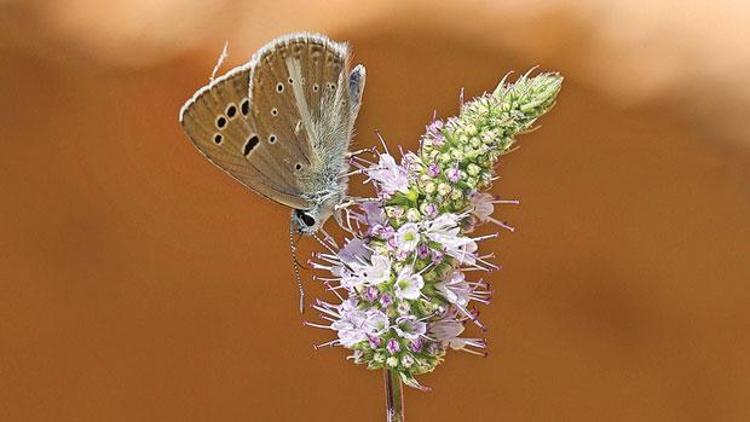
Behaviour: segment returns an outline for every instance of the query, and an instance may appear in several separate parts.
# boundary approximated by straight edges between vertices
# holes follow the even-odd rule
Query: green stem
[[[385,369],[384,373],[386,400],[386,410],[387,422],[404,422],[403,394],[401,378],[397,372]]]

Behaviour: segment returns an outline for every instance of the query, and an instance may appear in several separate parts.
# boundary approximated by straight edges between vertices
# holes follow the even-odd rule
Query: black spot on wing
[[[216,121],[216,124],[217,128],[222,129],[226,126],[227,122],[227,119],[223,116],[219,116]]]
[[[252,135],[245,144],[243,148],[243,155],[247,157],[254,148],[258,145],[259,141],[259,139],[257,135]]]

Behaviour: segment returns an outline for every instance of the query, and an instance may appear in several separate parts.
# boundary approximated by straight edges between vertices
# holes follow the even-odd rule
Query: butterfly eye
[[[268,139],[269,143],[274,144],[276,142],[277,138],[275,134],[271,134]]]
[[[241,104],[240,109],[241,109],[241,113],[245,116],[247,116],[249,112],[249,101],[248,99],[244,99]]]
[[[306,214],[302,214],[302,219],[305,224],[309,227],[311,227],[315,225],[315,219],[311,217]]]
[[[297,217],[308,227],[310,227],[314,226],[316,222],[314,218],[303,211],[299,210],[295,210],[296,212]]]
[[[314,92],[318,92],[319,88],[319,86],[317,83],[313,85],[313,90]]]
[[[213,138],[214,143],[218,145],[221,144],[221,143],[223,139],[222,135],[218,133],[216,133]]]
[[[295,166],[296,171],[297,170],[300,170],[302,167],[303,166],[299,163],[298,162]]]
[[[293,84],[294,82],[293,78],[289,77],[291,78],[288,78],[288,82],[289,84]]]
[[[276,108],[272,108],[271,111],[271,115],[273,116],[277,116],[278,114],[278,110]]]
[[[282,93],[284,90],[284,85],[280,82],[279,82],[276,87],[276,89],[278,93]]]

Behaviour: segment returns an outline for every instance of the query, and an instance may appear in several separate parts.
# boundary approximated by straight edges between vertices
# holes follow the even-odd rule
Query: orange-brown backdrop
[[[357,61],[367,65],[368,78],[357,143],[374,145],[376,128],[392,143],[412,148],[434,108],[442,117],[456,113],[460,88],[470,96],[492,88],[503,73],[539,65],[567,76],[557,107],[543,119],[542,129],[520,139],[521,149],[502,162],[496,193],[522,200],[522,205],[499,212],[519,230],[487,243],[505,267],[491,277],[497,291],[493,305],[483,308],[492,353],[485,359],[453,352],[435,373],[421,378],[434,392],[406,391],[407,414],[411,420],[626,420],[750,420],[750,282],[749,91],[748,8],[738,2],[564,1],[369,2],[121,1],[4,1],[0,2],[0,135],[0,421],[87,421],[384,420],[381,376],[346,362],[343,349],[313,350],[310,345],[330,339],[330,333],[302,327],[287,249],[288,211],[246,191],[212,166],[187,142],[176,121],[178,108],[207,78],[225,39],[230,42],[229,66],[241,63],[268,39],[292,30],[315,30],[352,43]],[[308,282],[312,295],[323,294]]]

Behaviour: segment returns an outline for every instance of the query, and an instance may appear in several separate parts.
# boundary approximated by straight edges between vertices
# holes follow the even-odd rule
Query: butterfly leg
[[[339,227],[350,234],[357,235],[357,233],[352,226],[352,222],[351,213],[348,209],[343,208],[334,210],[333,217]],[[355,218],[354,221],[357,221],[358,226],[358,222]]]
[[[375,155],[377,151],[377,147],[372,147],[368,148],[360,149],[359,150],[347,152],[346,157],[350,166],[360,171],[360,172],[368,167],[370,167],[374,164],[361,156],[361,155],[365,153],[369,153]],[[356,174],[356,170],[355,172],[352,174]]]
[[[345,157],[348,158],[352,158],[364,153],[371,152],[369,153],[373,153],[377,150],[376,149],[375,147],[371,147],[369,148],[365,148],[354,151],[350,151],[346,153]]]
[[[344,173],[338,176],[341,179],[347,179],[351,176],[364,173],[364,169],[358,169],[345,173]]]
[[[371,198],[356,197],[348,196],[345,200],[338,204],[334,206],[334,210],[345,209],[351,207],[351,206],[373,201],[373,199]]]
[[[361,227],[359,222],[364,221],[364,215],[353,211],[350,207],[372,201],[372,198],[348,197],[343,201],[334,207],[334,219],[341,228],[352,234],[357,234],[357,232]]]

